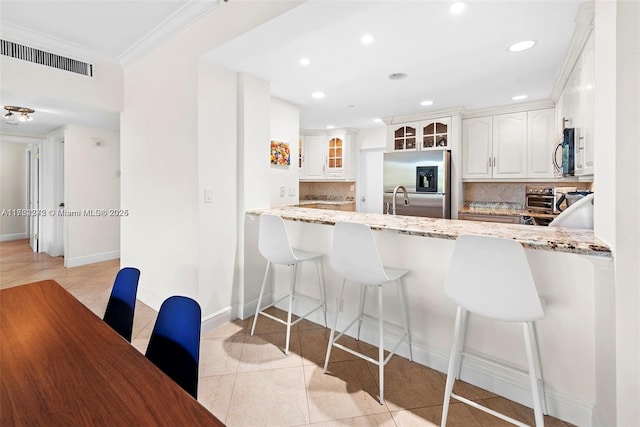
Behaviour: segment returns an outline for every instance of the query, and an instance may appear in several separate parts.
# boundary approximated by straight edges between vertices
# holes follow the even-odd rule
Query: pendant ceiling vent
[[[30,47],[5,40],[0,40],[0,54],[6,56],[31,62],[54,68],[79,74],[92,77],[93,75],[93,65],[91,64]]]

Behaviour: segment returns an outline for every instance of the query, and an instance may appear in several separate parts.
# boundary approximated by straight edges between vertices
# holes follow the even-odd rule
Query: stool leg
[[[286,334],[285,356],[289,354],[290,336],[291,331],[291,327],[292,307],[295,289],[296,276],[297,268],[297,264],[290,265],[291,270],[289,302],[286,327],[287,325]]]
[[[460,335],[461,333],[460,342],[462,343],[462,347],[458,350],[461,354],[464,350],[464,345],[466,338],[467,329],[468,323],[468,311],[464,310],[463,309],[462,314],[460,329]],[[455,370],[455,380],[459,380],[461,376],[461,367],[462,365],[461,360],[461,356],[458,363],[458,364]]]
[[[266,267],[264,276],[260,291],[255,314],[251,331],[251,336],[255,335],[254,334],[257,321],[260,312],[261,304],[269,270],[271,265],[271,261],[268,261]]]
[[[380,393],[379,391],[380,399],[380,405],[384,404],[384,355],[383,332],[383,326],[384,322],[383,317],[383,299],[382,286],[378,284],[378,306],[379,328],[379,379]]]
[[[368,285],[366,285],[362,284],[360,288],[359,299],[358,325],[357,332],[357,339],[359,342],[360,338],[361,327],[363,319],[364,305],[366,298],[366,294]]]
[[[531,333],[533,329],[531,322],[523,322],[523,326],[528,364],[529,375],[532,393],[534,410],[535,421],[536,427],[540,427],[544,426],[544,417],[542,411],[539,386],[538,381],[538,373],[536,367],[535,358],[533,351],[534,345],[532,341],[536,338],[532,337]]]
[[[547,415],[548,414],[546,402],[546,398],[545,394],[541,368],[540,357],[537,343],[537,339],[535,331],[535,327],[533,322],[529,322],[529,328],[532,345],[532,349],[534,357],[534,361],[537,375],[537,379],[539,383],[542,408],[543,415]]]
[[[446,381],[445,388],[441,426],[445,427],[447,420],[449,406],[451,395],[455,381],[455,372],[459,362],[460,352],[464,343],[461,339],[464,339],[461,332],[462,322],[464,315],[462,307],[458,306],[456,316],[453,339]]]
[[[323,372],[325,374],[326,374],[333,344],[334,344],[334,339],[335,333],[337,326],[339,312],[343,302],[343,296],[345,285],[346,280],[343,279],[339,298],[338,298],[335,310],[334,321],[331,330],[329,339],[328,344]]]
[[[322,259],[318,258],[316,261],[320,291],[320,297],[324,318],[325,329],[327,326],[328,328],[327,317],[326,297],[325,290],[323,273],[322,264]]]
[[[406,302],[404,292],[404,284],[401,277],[398,281],[398,294],[400,302],[403,319],[404,333],[408,340],[409,352],[410,360],[413,361],[412,352],[412,341],[409,324],[409,320]]]

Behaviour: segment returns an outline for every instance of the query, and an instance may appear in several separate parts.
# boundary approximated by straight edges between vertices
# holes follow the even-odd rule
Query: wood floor
[[[284,326],[265,317],[260,317],[254,337],[250,336],[251,319],[239,320],[202,334],[198,401],[230,426],[432,426],[440,423],[446,375],[398,356],[392,357],[385,370],[385,405],[377,403],[377,367],[338,349],[333,350],[328,374],[321,373],[330,331],[312,322],[302,321],[293,327],[290,356],[284,356],[280,348],[284,347]],[[98,316],[103,316],[115,275],[119,268],[119,259],[68,269],[64,268],[62,258],[53,258],[43,253],[33,254],[26,240],[0,242],[0,289],[44,279],[55,279]],[[534,424],[533,410],[463,382],[457,382],[454,391],[528,424]],[[450,408],[448,426],[501,426],[510,424],[461,403],[453,403]],[[139,351],[144,352],[157,314],[153,309],[138,301],[136,308],[132,343]],[[376,357],[377,348],[349,339],[351,345]],[[570,426],[563,421],[547,416],[545,426]]]

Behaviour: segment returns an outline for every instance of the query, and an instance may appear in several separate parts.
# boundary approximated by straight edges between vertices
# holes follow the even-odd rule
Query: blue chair
[[[127,267],[121,269],[117,274],[106,309],[103,320],[124,338],[130,342],[131,340],[137,291],[140,273],[139,269],[131,267]]]
[[[161,306],[150,339],[145,356],[184,389],[195,398],[197,398],[199,354],[201,325],[201,308],[195,300],[184,296],[172,296],[165,300]]]

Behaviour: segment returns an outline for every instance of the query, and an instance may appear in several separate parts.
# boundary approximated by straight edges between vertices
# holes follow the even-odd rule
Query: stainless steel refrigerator
[[[449,150],[408,151],[384,153],[383,182],[383,213],[392,213],[393,207],[393,194],[396,189],[396,214],[437,218],[451,218],[450,169],[451,156]],[[404,193],[400,186],[406,187],[408,204],[406,206]]]

